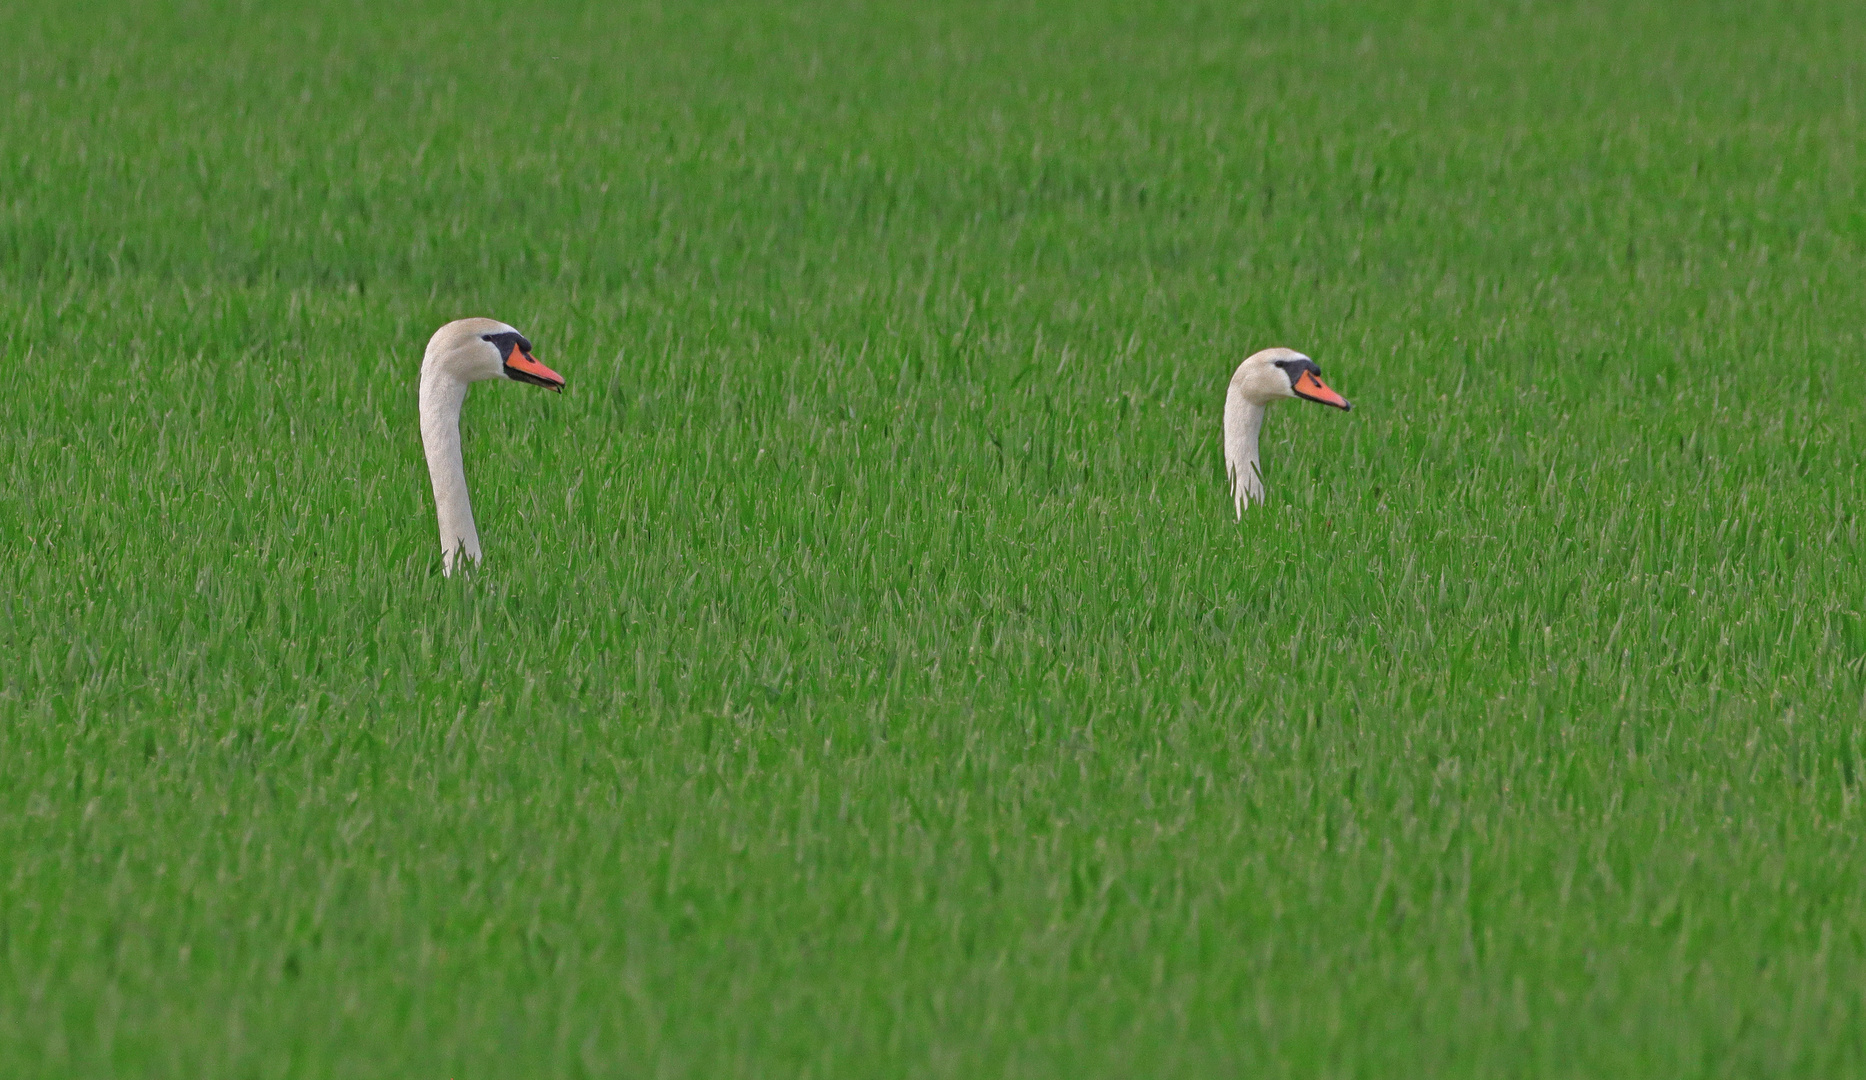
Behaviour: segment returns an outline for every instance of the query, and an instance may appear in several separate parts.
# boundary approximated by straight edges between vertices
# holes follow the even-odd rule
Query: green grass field
[[[852,4],[108,3],[3,8],[0,18],[0,823],[0,1076],[85,1078],[1866,1076],[1866,390],[1866,21],[1851,3]],[[440,322],[478,313],[515,323],[571,385],[562,397],[515,384],[476,387],[462,426],[488,565],[471,580],[443,579],[414,408],[422,345]],[[1244,354],[1275,343],[1310,351],[1356,411],[1279,405],[1264,431],[1270,505],[1233,522],[1217,436],[1225,380]]]

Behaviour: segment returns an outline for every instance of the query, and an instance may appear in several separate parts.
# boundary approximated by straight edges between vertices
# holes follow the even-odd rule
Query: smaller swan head
[[[470,382],[501,378],[537,385],[561,392],[567,380],[534,357],[532,342],[511,326],[491,319],[471,318],[448,323],[435,333],[428,346],[424,365],[464,382]]]
[[[1253,354],[1242,362],[1234,374],[1230,386],[1247,400],[1259,405],[1286,398],[1299,398],[1348,410],[1352,407],[1348,401],[1323,382],[1319,366],[1308,356],[1287,348],[1269,348]]]

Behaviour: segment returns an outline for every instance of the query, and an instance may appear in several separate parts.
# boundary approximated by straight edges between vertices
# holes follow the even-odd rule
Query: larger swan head
[[[1245,359],[1235,371],[1230,386],[1247,400],[1259,405],[1286,398],[1299,398],[1348,410],[1352,405],[1322,381],[1320,367],[1308,356],[1287,348],[1269,348],[1256,353]]]
[[[448,323],[435,332],[429,343],[424,357],[423,370],[469,382],[503,378],[546,387],[561,392],[566,380],[536,358],[530,341],[512,326],[487,318],[467,318]]]

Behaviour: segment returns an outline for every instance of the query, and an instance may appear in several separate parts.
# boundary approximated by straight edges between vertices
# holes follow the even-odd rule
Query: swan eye
[[[482,335],[482,339],[493,345],[503,361],[509,362],[516,352],[529,357],[532,349],[531,343],[520,334],[513,332]]]
[[[1272,361],[1275,366],[1281,369],[1293,387],[1305,372],[1312,373],[1319,378],[1321,374],[1320,367],[1308,358],[1297,358]]]

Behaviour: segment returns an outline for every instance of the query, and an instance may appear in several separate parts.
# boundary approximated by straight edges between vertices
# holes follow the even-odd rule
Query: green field
[[[0,1076],[143,1078],[1866,1076],[1866,363],[1866,21],[1853,3],[890,3],[99,3],[0,8],[0,777]],[[463,314],[516,324],[570,387],[477,386],[462,426],[487,565],[471,580],[443,579],[415,411],[416,374],[429,332]],[[1307,350],[1356,411],[1278,405],[1264,432],[1270,504],[1233,522],[1217,432],[1226,379],[1243,355],[1270,344]]]

